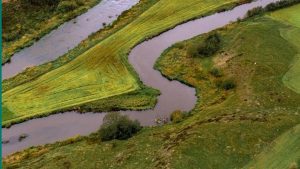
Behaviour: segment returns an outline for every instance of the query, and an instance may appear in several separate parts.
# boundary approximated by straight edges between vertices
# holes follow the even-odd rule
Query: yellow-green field
[[[43,75],[32,81],[18,86],[3,93],[3,106],[8,111],[4,112],[5,119],[2,124],[4,124],[37,115],[89,102],[134,91],[140,89],[139,81],[127,62],[126,56],[135,45],[151,36],[156,35],[180,23],[190,19],[211,13],[221,8],[234,5],[237,0],[217,0],[213,1],[207,0],[190,0],[186,1],[176,0],[161,0],[128,25],[99,43],[69,63]]]

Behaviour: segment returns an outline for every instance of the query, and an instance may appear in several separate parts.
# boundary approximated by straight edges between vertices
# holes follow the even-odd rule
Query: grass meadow
[[[285,29],[281,30],[281,33],[284,38],[288,41],[292,43],[298,51],[298,53],[293,62],[290,69],[286,74],[283,79],[285,84],[291,89],[298,93],[300,93],[300,37],[300,29],[299,31],[300,25],[300,16],[299,12],[300,8],[300,5],[295,5],[295,6],[276,12],[271,15],[271,17],[275,19],[285,23],[296,28],[292,29]]]

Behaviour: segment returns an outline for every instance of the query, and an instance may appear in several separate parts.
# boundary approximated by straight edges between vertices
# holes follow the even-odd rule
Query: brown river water
[[[205,33],[224,26],[245,16],[246,12],[251,9],[258,6],[264,6],[277,0],[259,0],[257,1],[239,6],[229,11],[219,13],[182,24],[160,35],[138,45],[133,49],[129,55],[129,61],[137,72],[144,84],[160,90],[161,94],[158,99],[158,103],[153,110],[137,111],[123,111],[122,113],[127,114],[130,118],[139,120],[143,126],[151,126],[156,124],[155,119],[169,118],[171,112],[178,110],[187,111],[192,110],[195,105],[197,99],[195,95],[196,93],[195,89],[187,86],[177,81],[170,81],[162,76],[159,72],[153,69],[153,65],[163,51],[169,47],[174,43],[189,39],[197,35]],[[66,113],[50,115],[51,116],[31,120],[15,125],[8,129],[2,128],[2,139],[10,142],[2,145],[2,155],[5,156],[20,150],[33,146],[45,144],[63,140],[76,135],[87,135],[95,131],[99,128],[106,113],[90,113],[80,114],[76,112],[66,112]],[[29,136],[20,141],[18,139],[21,134],[25,134]],[[16,58],[11,61],[18,63]],[[49,45],[57,42],[52,41]],[[89,11],[87,13],[83,15],[89,15]],[[90,15],[94,16],[93,11]],[[65,42],[69,42],[68,38]],[[36,64],[41,64],[41,61]],[[44,61],[48,61],[46,58]]]

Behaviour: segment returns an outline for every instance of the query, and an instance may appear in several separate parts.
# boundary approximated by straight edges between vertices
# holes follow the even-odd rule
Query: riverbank
[[[53,112],[65,109],[101,99],[123,94],[137,90],[141,88],[138,77],[131,67],[126,61],[126,57],[131,48],[139,42],[149,38],[173,27],[185,21],[213,13],[220,10],[229,9],[239,4],[241,1],[228,1],[220,0],[220,2],[203,3],[203,2],[193,1],[194,6],[187,6],[193,10],[187,13],[181,10],[188,4],[181,2],[173,6],[164,5],[168,1],[160,1],[146,11],[126,26],[80,55],[73,60],[43,75],[39,74],[37,79],[29,81],[3,93],[3,106],[8,110],[6,114],[14,114],[8,117],[3,123],[4,124],[19,122],[33,117],[37,117],[48,112]],[[174,12],[178,11],[181,18],[173,15],[165,21],[156,21],[159,18]],[[160,6],[166,6],[159,15],[151,16],[158,11]],[[35,97],[29,100],[28,97],[37,92],[39,93],[39,97]],[[67,81],[70,83],[61,86],[58,84]],[[71,78],[75,75],[76,77],[80,76],[84,79],[77,79]],[[23,87],[27,88],[25,93],[21,92]],[[32,106],[32,99],[37,103]],[[60,91],[69,91],[67,94]],[[152,24],[155,21],[159,25]],[[134,30],[138,27],[141,27],[137,30]],[[100,72],[101,76],[97,76]],[[13,98],[13,102],[9,100]],[[166,24],[159,24],[163,22]],[[23,98],[25,95],[27,98]]]
[[[2,14],[3,20],[3,29],[2,38],[3,42],[2,53],[2,64],[5,64],[6,62],[10,62],[11,57],[17,52],[24,48],[32,45],[36,41],[58,27],[65,22],[85,12],[97,4],[101,2],[101,0],[77,0],[79,1],[72,0],[68,1],[66,0],[48,1],[46,0],[42,3],[38,3],[38,1],[30,0],[26,1],[20,0],[14,0],[12,1],[8,1],[2,4],[3,6],[3,10]]]

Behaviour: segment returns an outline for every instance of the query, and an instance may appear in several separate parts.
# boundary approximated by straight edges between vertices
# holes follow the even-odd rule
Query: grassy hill
[[[97,134],[86,137],[75,138],[62,142],[28,149],[22,152],[15,154],[4,159],[4,168],[121,168],[165,168],[183,169],[187,168],[222,169],[247,168],[265,163],[264,169],[272,168],[271,164],[274,160],[280,169],[288,169],[299,165],[298,131],[300,122],[300,95],[286,86],[283,80],[300,51],[293,41],[297,36],[289,39],[282,33],[298,30],[297,25],[290,22],[283,22],[277,15],[284,11],[294,11],[292,16],[299,16],[300,4],[295,6],[260,16],[250,18],[244,21],[232,24],[220,29],[174,45],[165,51],[156,64],[156,69],[160,70],[164,75],[171,79],[177,79],[193,86],[197,89],[198,103],[189,116],[181,122],[158,127],[145,128],[135,136],[125,141],[115,141],[101,142]],[[221,43],[220,49],[213,55],[205,57],[195,54],[195,50],[202,46],[206,39],[213,34],[219,34]],[[229,82],[236,87],[225,87]]]
[[[126,58],[131,49],[140,42],[173,27],[178,24],[193,18],[215,12],[226,7],[232,7],[239,1],[235,0],[218,0],[214,1],[204,0],[176,1],[172,0],[161,0],[154,4],[128,24],[121,29],[104,39],[71,61],[32,80],[6,91],[2,94],[3,98],[3,106],[7,111],[3,113],[4,120],[2,124],[6,124],[22,120],[43,114],[68,108],[128,93],[139,90],[143,87],[137,76],[128,63]]]

